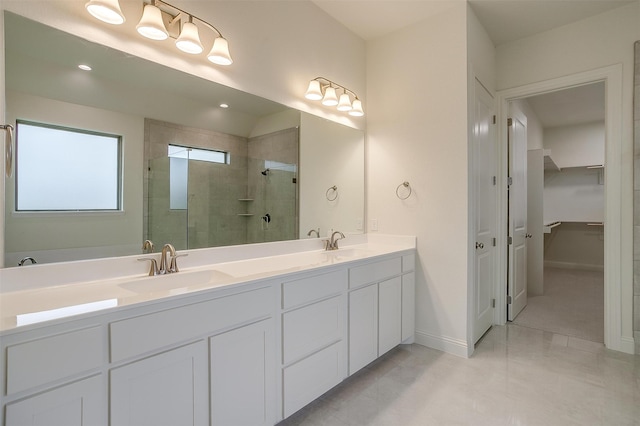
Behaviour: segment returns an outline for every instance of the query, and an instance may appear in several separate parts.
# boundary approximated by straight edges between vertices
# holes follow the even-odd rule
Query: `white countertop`
[[[248,247],[247,254],[256,256],[238,260],[205,264],[200,261],[192,261],[190,266],[185,260],[189,257],[178,259],[181,272],[151,277],[143,273],[100,279],[99,270],[93,279],[65,283],[63,279],[52,279],[55,285],[14,285],[3,285],[0,295],[0,333],[28,325],[81,314],[128,306],[211,289],[233,286],[268,278],[327,267],[348,262],[357,261],[408,250],[415,248],[415,237],[385,237],[378,238],[364,238],[365,242],[358,244],[345,244],[337,251],[311,250],[266,256],[260,256],[255,247]],[[295,249],[295,242],[264,244],[262,254],[283,251],[282,245],[289,244],[291,250]],[[124,258],[120,261],[134,262],[141,257],[159,257],[158,253]],[[67,268],[80,268],[90,266],[79,262],[68,262]],[[38,275],[47,275],[47,265],[42,265]],[[50,265],[50,269],[60,269],[60,264]],[[21,272],[13,270],[11,279],[15,280],[15,274]],[[363,238],[351,238],[355,242],[361,242]],[[148,263],[144,262],[143,267],[148,269]],[[118,259],[110,261],[117,263]]]

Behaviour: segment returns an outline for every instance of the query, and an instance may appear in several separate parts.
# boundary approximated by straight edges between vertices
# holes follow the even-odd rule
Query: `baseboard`
[[[468,358],[469,356],[467,342],[465,341],[444,336],[437,336],[426,332],[416,331],[415,334],[415,342],[418,344],[464,358]]]
[[[635,352],[635,340],[631,337],[621,336],[620,339],[620,351],[626,353],[630,354],[634,354]]]
[[[595,271],[600,271],[600,272],[604,271],[604,265],[582,264],[578,263],[553,261],[545,260],[543,265],[546,267],[552,267],[570,269],[584,270]]]

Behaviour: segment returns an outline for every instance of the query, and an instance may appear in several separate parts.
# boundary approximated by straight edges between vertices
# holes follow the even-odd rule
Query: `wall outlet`
[[[357,218],[356,221],[356,230],[363,230],[363,219],[361,218]]]
[[[378,231],[378,219],[372,219],[371,224],[371,230],[374,231]]]

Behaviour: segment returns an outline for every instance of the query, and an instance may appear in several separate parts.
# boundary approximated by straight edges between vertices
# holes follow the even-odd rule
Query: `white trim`
[[[633,348],[629,351],[629,339],[622,336],[621,297],[621,239],[622,235],[621,222],[621,171],[622,109],[622,64],[616,64],[602,68],[504,90],[498,92],[498,115],[500,146],[500,176],[501,190],[499,194],[501,223],[505,225],[499,228],[500,236],[499,271],[506,271],[506,202],[506,115],[509,101],[534,95],[597,82],[604,81],[606,86],[606,133],[605,156],[606,160],[605,177],[605,272],[604,276],[605,300],[605,346],[610,349],[633,353]],[[506,274],[501,273],[497,282],[496,295],[498,300],[506,300]],[[506,324],[506,304],[499,303],[496,310],[495,324]]]
[[[626,353],[630,354],[634,354],[635,352],[635,341],[632,337],[622,336],[620,340],[620,351]]]
[[[415,334],[415,343],[434,349],[464,358],[469,358],[474,348],[468,346],[465,340],[457,339],[445,336],[437,336],[426,332],[416,331]]]

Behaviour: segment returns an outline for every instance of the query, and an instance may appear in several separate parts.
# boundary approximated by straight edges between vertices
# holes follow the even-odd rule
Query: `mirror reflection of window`
[[[16,211],[87,211],[120,210],[121,191],[120,164],[121,137],[117,136],[18,120],[16,136],[17,165],[16,170]]]

